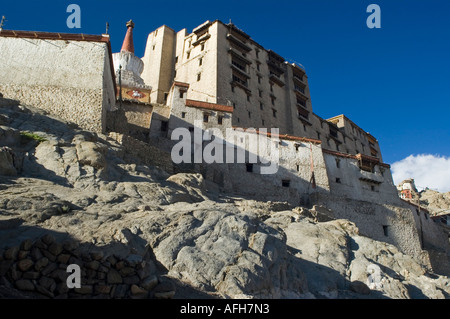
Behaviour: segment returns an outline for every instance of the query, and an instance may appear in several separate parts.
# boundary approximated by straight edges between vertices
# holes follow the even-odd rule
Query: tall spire
[[[122,47],[121,52],[125,52],[123,51],[134,53],[133,34],[134,22],[131,20],[126,23],[127,29],[127,30],[124,41]]]

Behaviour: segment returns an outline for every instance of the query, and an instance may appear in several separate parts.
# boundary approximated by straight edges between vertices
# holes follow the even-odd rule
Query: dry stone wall
[[[175,287],[169,282],[161,282],[157,275],[154,262],[147,256],[135,255],[131,254],[125,257],[114,255],[105,256],[101,250],[91,251],[83,250],[80,244],[74,240],[59,242],[49,233],[34,241],[30,239],[23,240],[20,245],[5,249],[0,255],[0,284],[11,289],[16,289],[29,298],[44,298],[75,299],[86,298],[119,299],[172,298],[175,293]],[[68,266],[72,264],[78,265],[81,270],[81,287],[70,289],[67,284],[68,276],[72,276],[72,271],[67,271]]]

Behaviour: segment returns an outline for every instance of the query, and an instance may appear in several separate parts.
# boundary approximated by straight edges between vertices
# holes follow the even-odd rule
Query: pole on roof
[[[121,109],[122,107],[122,91],[121,74],[122,67],[120,64],[119,66],[119,101]]]
[[[5,17],[6,16],[2,16],[2,18],[0,24],[0,33],[3,29],[3,26],[5,21],[7,21]]]

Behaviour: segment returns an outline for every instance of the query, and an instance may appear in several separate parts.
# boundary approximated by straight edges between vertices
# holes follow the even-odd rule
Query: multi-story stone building
[[[186,92],[189,99],[233,107],[232,125],[245,128],[254,127],[279,128],[281,134],[311,138],[322,141],[323,148],[355,155],[362,154],[382,160],[380,149],[377,140],[342,114],[326,121],[313,112],[308,82],[308,77],[303,67],[289,62],[273,51],[265,49],[248,35],[231,23],[227,24],[217,20],[213,22],[208,21],[197,27],[189,35],[186,29],[177,32],[164,25],[148,35],[145,55],[142,59],[145,65],[142,76],[145,82],[153,87],[152,102],[170,104],[167,98],[173,82],[189,83],[189,87]]]

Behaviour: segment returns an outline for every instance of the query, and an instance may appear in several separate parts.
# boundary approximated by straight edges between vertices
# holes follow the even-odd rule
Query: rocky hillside
[[[3,102],[0,112],[0,215],[0,297],[25,298],[448,298],[450,294],[449,278],[432,274],[413,258],[403,254],[393,246],[361,236],[353,222],[331,219],[321,207],[291,207],[285,203],[256,201],[233,194],[222,194],[217,186],[204,180],[200,174],[179,174],[171,176],[159,168],[145,165],[130,157],[119,144],[107,136],[89,133],[35,109]],[[64,285],[67,275],[64,271],[70,263],[82,267],[82,288],[69,289]]]
[[[450,213],[450,192],[443,193],[433,190],[428,189],[423,191],[419,193],[420,199],[421,204],[425,206],[432,214],[438,214]]]

